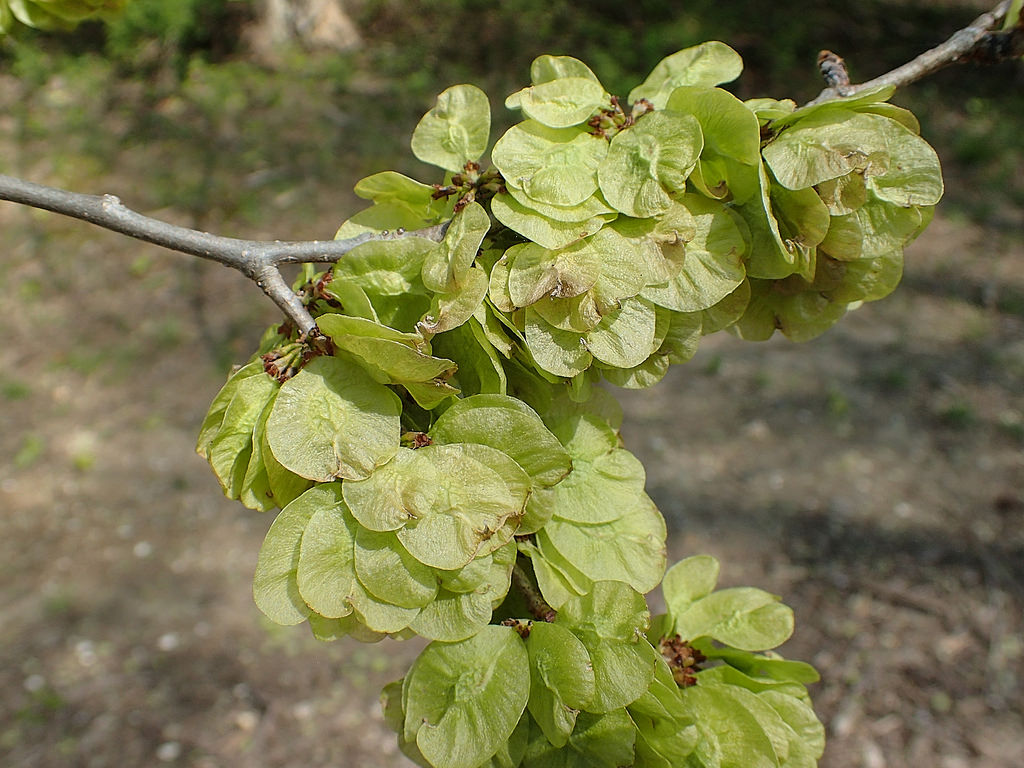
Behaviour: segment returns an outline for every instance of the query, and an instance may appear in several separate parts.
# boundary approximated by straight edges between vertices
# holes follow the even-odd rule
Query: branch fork
[[[221,236],[177,226],[148,217],[128,208],[115,195],[90,195],[71,192],[30,182],[0,174],[0,198],[76,218],[139,240],[219,263],[237,270],[254,282],[284,313],[304,336],[315,328],[315,321],[296,293],[289,286],[279,270],[282,264],[314,263],[327,264],[335,263],[360,245],[370,241],[396,239],[409,236],[421,237],[440,242],[447,229],[447,222],[420,230],[368,233],[345,239],[284,242],[248,240]]]

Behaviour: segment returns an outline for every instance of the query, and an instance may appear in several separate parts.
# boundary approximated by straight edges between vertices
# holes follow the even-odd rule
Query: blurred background
[[[812,692],[830,736],[824,767],[1008,768],[1024,765],[1024,95],[1024,68],[1018,63],[993,68],[955,67],[899,92],[894,101],[915,111],[944,163],[948,189],[933,226],[908,250],[905,282],[892,297],[851,313],[836,329],[805,345],[708,337],[695,358],[649,392],[624,393],[626,442],[648,467],[648,489],[669,520],[672,558],[708,551],[723,560],[723,585],[753,584],[778,593],[797,611],[797,633],[782,652],[815,663],[824,677]],[[376,702],[381,685],[403,674],[418,644],[316,643],[304,628],[276,628],[259,615],[249,592],[256,554],[271,519],[222,498],[216,480],[193,450],[198,425],[231,364],[245,359],[277,311],[251,284],[229,270],[41,212],[2,203],[0,213],[0,657],[0,765],[21,766],[402,766]],[[529,63],[539,53],[571,54],[588,62],[611,92],[625,95],[663,55],[712,38],[732,44],[747,62],[734,93],[808,101],[821,89],[814,58],[823,47],[845,56],[854,82],[876,76],[946,38],[994,2],[867,0],[858,3],[511,0],[136,0],[117,20],[55,35],[25,30],[0,42],[0,172],[84,192],[116,194],[137,211],[187,226],[249,238],[323,239],[360,206],[350,188],[363,175],[390,168],[435,181],[407,150],[412,128],[440,90],[456,82],[474,82],[492,95],[497,134],[512,122],[500,99],[527,83]]]

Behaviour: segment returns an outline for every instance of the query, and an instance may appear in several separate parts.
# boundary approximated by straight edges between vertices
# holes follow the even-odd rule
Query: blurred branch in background
[[[892,71],[863,83],[855,85],[850,84],[843,60],[830,51],[822,51],[819,55],[819,65],[827,86],[809,105],[840,97],[851,96],[862,90],[891,85],[898,88],[915,82],[953,64],[970,62],[984,64],[992,64],[1019,58],[1024,54],[1024,21],[1019,16],[1011,26],[1004,28],[1012,0],[1004,0],[995,9],[980,16],[969,26],[958,31],[942,44],[931,49]]]

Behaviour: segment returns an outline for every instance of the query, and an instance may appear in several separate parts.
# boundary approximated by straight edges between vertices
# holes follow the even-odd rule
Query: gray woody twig
[[[237,270],[257,284],[295,324],[301,333],[306,334],[316,326],[312,316],[283,278],[278,267],[283,264],[308,263],[335,263],[358,246],[368,241],[413,236],[439,241],[444,235],[446,224],[409,232],[401,230],[378,235],[369,233],[341,240],[291,242],[246,240],[219,236],[166,223],[143,215],[124,206],[116,196],[80,194],[38,184],[0,174],[0,199],[27,205],[83,220],[130,237],[219,263]]]
[[[1024,45],[1024,33],[1019,26],[1006,32],[998,31],[1005,18],[1012,0],[1004,0],[992,10],[981,15],[968,26],[952,35],[946,42],[920,55],[911,61],[885,74],[864,83],[852,84],[835,81],[834,69],[822,70],[828,86],[814,99],[805,106],[809,106],[837,98],[850,96],[862,90],[884,85],[903,86],[921,79],[949,65],[972,60],[1005,57],[1000,55],[990,56],[987,49],[994,37],[1005,36],[1010,45],[1006,46],[1005,58],[1011,58],[1018,45]],[[842,60],[828,51],[823,51],[819,56],[819,65],[828,64],[834,67],[835,60],[842,66]]]

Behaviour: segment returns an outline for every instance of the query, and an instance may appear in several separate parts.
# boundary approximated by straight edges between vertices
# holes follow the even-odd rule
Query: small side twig
[[[819,64],[827,86],[806,107],[838,98],[850,96],[862,90],[884,85],[903,86],[921,79],[947,66],[958,63],[973,62],[989,63],[1014,58],[1024,52],[1024,28],[1020,25],[1005,31],[999,31],[1011,5],[1011,0],[1003,0],[992,10],[981,15],[968,26],[953,34],[947,41],[921,54],[911,61],[876,78],[859,84],[850,84],[842,59],[830,51],[823,51],[819,56]]]
[[[522,566],[518,563],[513,567],[512,576],[512,583],[522,596],[530,613],[535,619],[546,622],[553,622],[556,616],[556,611],[547,603]]]
[[[850,79],[843,59],[833,52],[828,50],[823,50],[819,53],[818,60],[818,66],[824,80],[828,88],[836,89],[843,88],[850,85]]]
[[[415,236],[440,241],[446,232],[447,222],[424,229],[408,232],[400,230],[378,234],[369,233],[341,240],[284,242],[248,240],[225,237],[174,225],[145,216],[126,207],[113,195],[90,195],[71,192],[0,174],[0,199],[30,206],[79,219],[121,234],[183,253],[214,261],[237,270],[256,283],[294,323],[302,334],[307,334],[316,327],[312,316],[281,275],[280,265],[302,263],[335,263],[358,246],[370,241]]]

